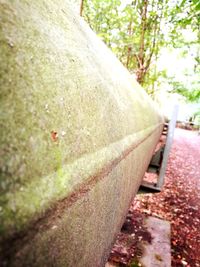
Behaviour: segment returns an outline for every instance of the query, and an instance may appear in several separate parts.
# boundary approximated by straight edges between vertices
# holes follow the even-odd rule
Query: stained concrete
[[[170,238],[171,234],[170,227],[170,223],[167,221],[162,220],[154,217],[148,217],[145,221],[145,225],[150,233],[152,237],[152,241],[151,244],[143,244],[144,253],[140,261],[143,267],[171,267],[171,247],[170,243],[171,243]]]

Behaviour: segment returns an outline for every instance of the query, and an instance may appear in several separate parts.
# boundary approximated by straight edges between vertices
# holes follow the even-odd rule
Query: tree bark
[[[81,0],[80,9],[80,16],[84,15],[83,14],[83,12],[84,0]]]
[[[141,15],[141,30],[140,45],[138,57],[138,69],[136,73],[137,79],[137,80],[141,85],[143,82],[145,73],[144,75],[145,67],[144,69],[145,54],[145,36],[146,30],[147,14],[148,0],[143,0],[143,3]]]

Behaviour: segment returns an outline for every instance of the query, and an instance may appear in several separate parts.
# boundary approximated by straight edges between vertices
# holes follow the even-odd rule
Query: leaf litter
[[[110,254],[109,261],[117,263],[119,267],[128,266],[141,266],[139,259],[142,255],[141,241],[151,243],[151,237],[144,225],[144,220],[146,216],[153,216],[171,222],[171,253],[172,267],[186,266],[187,267],[200,267],[200,136],[195,132],[176,128],[175,133],[174,140],[169,159],[165,176],[165,185],[160,193],[150,194],[141,194],[137,195],[132,203],[124,224],[119,234]]]

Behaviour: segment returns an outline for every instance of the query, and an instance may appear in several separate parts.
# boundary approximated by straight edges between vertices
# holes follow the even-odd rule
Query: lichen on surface
[[[80,190],[95,177],[98,185],[98,176],[107,175],[116,168],[118,172],[114,171],[117,179],[120,174],[132,187],[131,192],[135,192],[142,172],[138,168],[144,168],[148,162],[149,156],[146,150],[139,153],[137,161],[139,165],[134,167],[134,171],[130,166],[131,162],[125,159],[140,144],[145,143],[144,148],[151,152],[159,136],[162,126],[162,118],[154,104],[107,47],[96,36],[81,18],[76,15],[68,1],[18,1],[0,0],[0,7],[0,55],[0,123],[1,129],[0,142],[1,146],[0,163],[0,188],[1,192],[0,201],[0,234],[5,238],[17,232],[24,230],[40,218],[59,201],[67,198],[74,192]],[[119,183],[115,182],[115,176],[111,175],[110,188],[118,188]],[[106,203],[103,199],[98,211],[103,213]],[[105,193],[101,192],[96,195],[101,203],[101,196]],[[124,160],[129,163],[124,164],[118,165]],[[129,180],[132,172],[133,183]],[[122,198],[127,203],[129,198]],[[122,195],[126,193],[124,188]],[[122,202],[123,207],[127,206]]]

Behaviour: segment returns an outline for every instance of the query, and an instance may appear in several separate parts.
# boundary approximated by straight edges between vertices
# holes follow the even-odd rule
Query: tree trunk
[[[143,3],[141,17],[141,30],[140,45],[138,57],[138,68],[136,73],[137,79],[137,81],[141,84],[143,83],[145,74],[145,69],[144,65],[145,59],[145,38],[146,28],[147,14],[148,0],[143,0]]]
[[[83,12],[84,0],[81,0],[80,9],[80,16],[84,15],[83,14]]]

